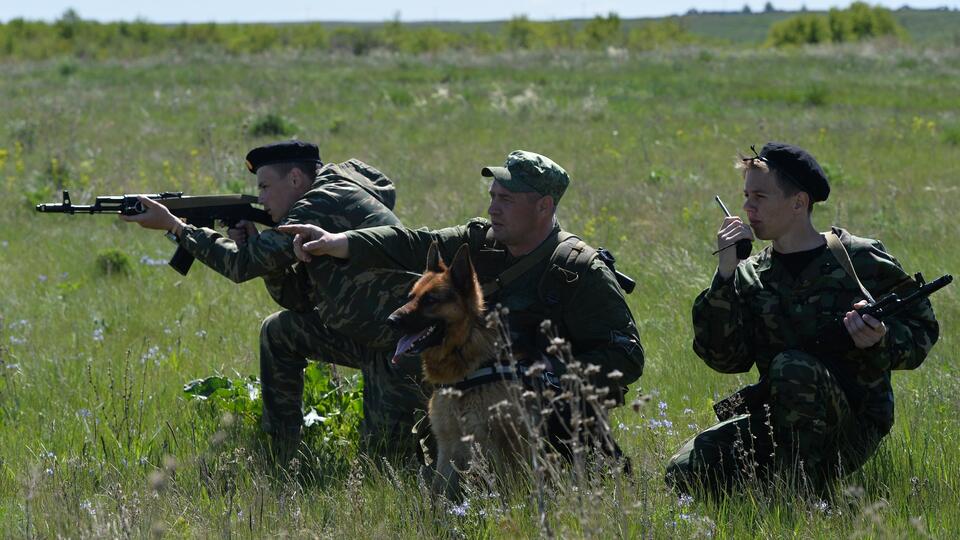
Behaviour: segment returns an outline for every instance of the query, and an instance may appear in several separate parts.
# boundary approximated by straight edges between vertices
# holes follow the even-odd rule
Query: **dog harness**
[[[536,387],[538,383],[544,387],[560,388],[560,379],[554,373],[545,371],[534,377],[526,375],[529,367],[517,363],[515,368],[509,365],[495,364],[477,370],[469,374],[462,380],[456,383],[442,386],[462,391],[493,382],[510,381],[520,381],[530,387]]]

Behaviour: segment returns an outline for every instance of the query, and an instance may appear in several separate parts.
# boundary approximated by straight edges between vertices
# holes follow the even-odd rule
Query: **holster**
[[[719,421],[725,421],[737,415],[761,412],[769,401],[770,391],[769,382],[762,380],[757,383],[746,386],[714,404],[713,408]]]

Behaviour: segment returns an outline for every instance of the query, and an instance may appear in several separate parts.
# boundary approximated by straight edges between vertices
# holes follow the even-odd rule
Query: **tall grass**
[[[254,189],[241,159],[249,148],[276,136],[254,136],[249,121],[272,113],[298,126],[298,137],[317,142],[326,161],[362,158],[396,179],[399,215],[408,225],[440,227],[485,213],[486,186],[477,172],[519,148],[545,153],[569,170],[574,181],[559,210],[563,226],[615,251],[620,269],[639,280],[629,298],[648,357],[645,374],[630,396],[651,395],[647,407],[618,409],[611,418],[617,436],[635,466],[634,480],[603,476],[586,490],[553,492],[547,507],[556,536],[624,537],[955,536],[960,532],[960,415],[956,291],[948,287],[933,301],[943,328],[941,340],[920,370],[894,374],[898,422],[875,458],[836,488],[845,494],[830,502],[753,492],[719,501],[679,498],[662,484],[663,464],[685,439],[712,423],[710,404],[754,377],[712,374],[691,352],[690,304],[712,275],[715,259],[710,256],[720,215],[710,201],[716,193],[734,207],[742,186],[731,164],[736,152],[773,138],[803,145],[828,167],[835,181],[831,199],[813,214],[818,228],[839,224],[859,235],[880,238],[908,271],[922,270],[930,277],[957,270],[955,205],[960,151],[952,141],[960,105],[957,55],[861,46],[785,52],[700,49],[620,55],[591,52],[348,56],[314,53],[238,56],[196,51],[125,61],[74,60],[67,76],[57,61],[5,64],[0,89],[4,107],[0,135],[0,406],[0,528],[5,536],[273,536],[526,537],[543,535],[537,510],[525,495],[474,496],[461,508],[436,508],[413,472],[358,459],[353,466],[326,474],[321,456],[306,456],[291,470],[265,467],[257,426],[183,397],[182,383],[217,372],[239,378],[256,373],[258,323],[276,308],[257,282],[234,285],[198,265],[184,278],[162,265],[172,247],[159,235],[124,225],[106,216],[40,216],[30,206],[35,194],[67,187],[78,204],[96,194],[184,190],[195,194]],[[98,271],[96,254],[107,247],[128,255],[130,272]]]

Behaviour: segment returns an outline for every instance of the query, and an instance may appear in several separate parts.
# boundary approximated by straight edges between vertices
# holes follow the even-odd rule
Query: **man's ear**
[[[458,250],[450,266],[449,272],[451,283],[455,289],[465,293],[470,293],[473,289],[475,285],[475,273],[470,256],[468,244],[463,244]]]
[[[804,191],[800,191],[796,194],[795,199],[794,210],[799,210],[803,209],[805,211],[809,207],[809,203],[810,197],[808,193]]]
[[[299,169],[299,167],[293,167],[288,174],[288,177],[292,185],[296,188],[303,188],[306,184],[306,177],[302,170]]]
[[[537,212],[543,213],[552,214],[554,205],[552,196],[541,196],[537,202]]]
[[[432,242],[428,250],[426,271],[429,272],[439,273],[444,272],[446,268],[440,256],[437,242]]]

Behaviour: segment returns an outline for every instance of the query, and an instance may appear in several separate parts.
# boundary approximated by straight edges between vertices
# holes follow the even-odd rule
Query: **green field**
[[[246,417],[226,421],[208,404],[184,398],[182,383],[218,372],[235,378],[257,373],[258,323],[276,308],[257,281],[237,286],[199,265],[186,277],[151,261],[168,257],[172,246],[163,237],[105,216],[37,215],[31,205],[70,187],[75,204],[103,194],[181,190],[192,193],[255,192],[241,159],[249,148],[282,136],[252,136],[251,127],[266,114],[283,115],[293,126],[287,135],[317,142],[326,161],[362,158],[397,181],[399,217],[410,226],[441,227],[486,213],[486,187],[478,172],[518,147],[549,155],[571,172],[572,184],[559,209],[562,225],[617,254],[620,268],[640,282],[630,300],[647,354],[647,371],[631,392],[653,396],[652,406],[616,411],[617,436],[637,468],[634,483],[614,479],[550,495],[546,513],[551,532],[562,537],[957,537],[960,533],[960,383],[956,285],[938,294],[934,303],[942,328],[940,341],[919,371],[896,373],[897,424],[876,457],[837,488],[851,488],[830,503],[752,493],[722,501],[680,500],[662,484],[662,465],[684,440],[713,421],[710,404],[756,376],[724,376],[712,372],[691,352],[690,306],[715,269],[714,235],[720,220],[713,194],[737,208],[742,184],[732,166],[736,154],[768,140],[785,140],[808,148],[829,171],[834,192],[813,214],[819,229],[838,224],[859,235],[880,238],[909,272],[922,270],[928,278],[960,270],[956,210],[960,186],[960,63],[957,50],[868,45],[788,51],[696,47],[616,56],[589,52],[353,56],[302,51],[235,56],[186,51],[127,61],[58,60],[0,63],[0,201],[0,504],[0,535],[7,537],[233,537],[526,537],[543,535],[534,503],[522,493],[505,499],[476,497],[461,516],[432,508],[411,473],[384,471],[358,461],[325,475],[284,477],[268,470],[253,454],[259,431]],[[98,271],[97,253],[118,248],[134,262],[130,275]]]

